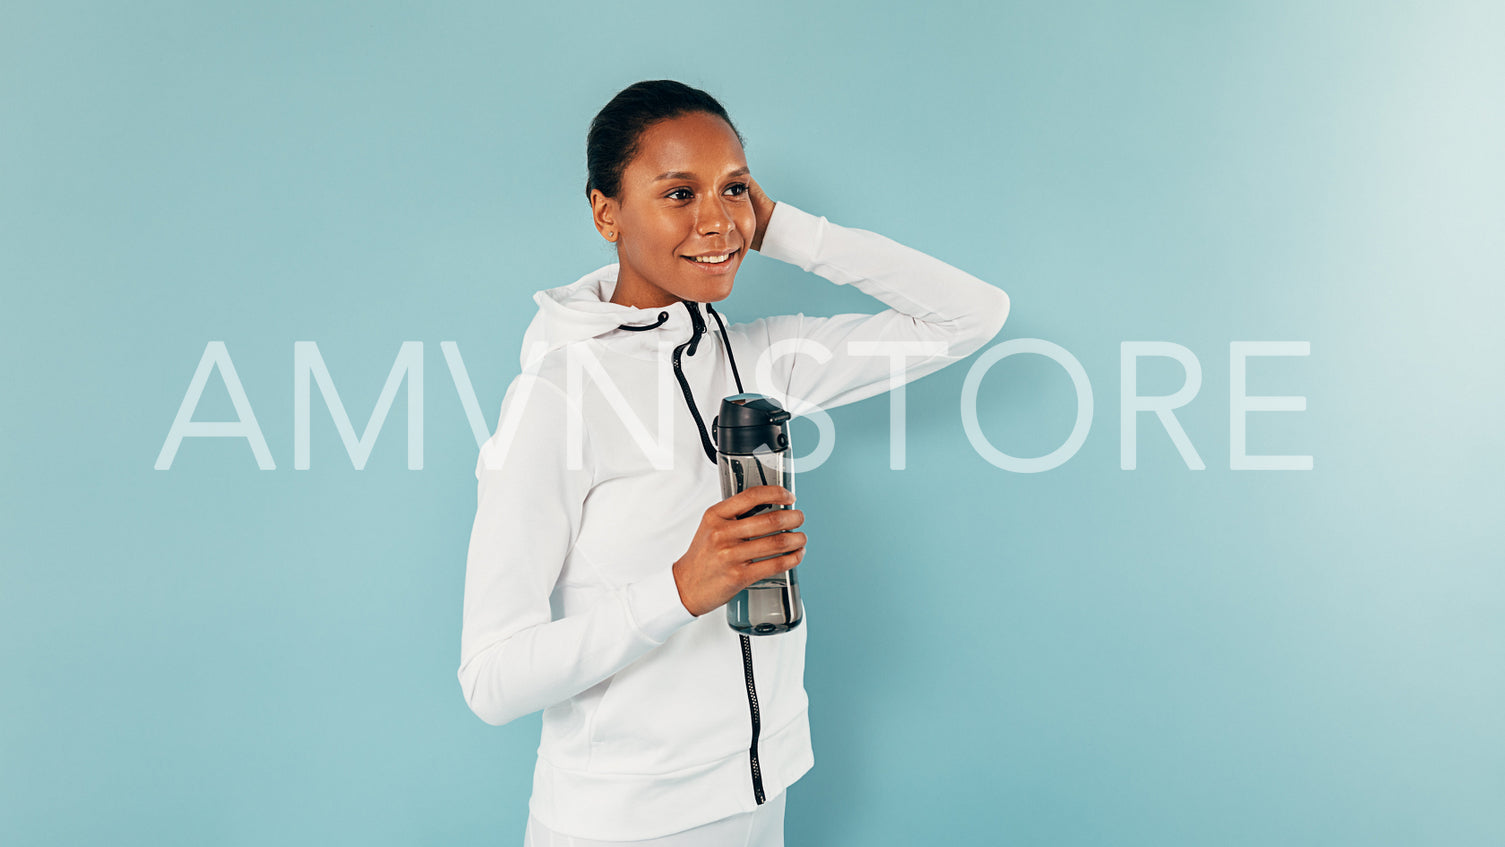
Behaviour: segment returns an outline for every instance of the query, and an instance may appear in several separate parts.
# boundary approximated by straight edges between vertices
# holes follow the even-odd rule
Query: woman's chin
[[[719,302],[730,296],[733,288],[733,278],[729,274],[723,285],[717,287],[714,292],[708,292],[708,295],[703,302]]]
[[[735,268],[732,272],[709,279],[696,280],[693,285],[686,286],[683,295],[684,299],[700,302],[718,302],[727,298],[732,292],[735,274]]]

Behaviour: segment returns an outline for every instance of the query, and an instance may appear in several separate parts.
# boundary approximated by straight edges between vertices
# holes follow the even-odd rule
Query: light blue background
[[[454,676],[476,450],[438,344],[456,341],[492,425],[537,288],[559,286],[612,259],[588,223],[582,146],[589,118],[619,88],[641,78],[678,77],[722,98],[746,136],[753,171],[774,198],[918,246],[1006,289],[1014,303],[1005,338],[1043,338],[1071,350],[1091,376],[1096,412],[1086,446],[1062,468],[1030,476],[996,470],[970,448],[958,413],[965,362],[909,388],[908,470],[888,471],[886,398],[836,410],[836,453],[798,483],[808,522],[809,685],[817,764],[789,799],[790,845],[1501,845],[1505,837],[1505,577],[1500,550],[1505,280],[1505,16],[1499,3],[1155,3],[725,4],[9,3],[0,12],[0,438],[0,843],[149,845],[518,844],[522,834],[539,718],[492,729],[467,711]],[[425,469],[407,471],[401,394],[364,471],[354,470],[316,393],[311,470],[292,469],[292,350],[315,340],[360,430],[403,340],[425,344]],[[1140,339],[1185,344],[1203,364],[1203,389],[1178,416],[1208,467],[1189,471],[1152,415],[1141,416],[1138,470],[1119,469],[1119,344]],[[1016,356],[983,379],[979,419],[994,445],[1020,456],[1048,453],[1067,436],[1076,399],[1059,366]],[[259,472],[244,440],[188,439],[169,472],[152,467],[207,342],[226,343],[278,466]],[[1309,341],[1310,357],[1252,360],[1250,393],[1307,396],[1307,412],[1250,415],[1250,452],[1314,456],[1311,473],[1229,470],[1229,342],[1240,340]],[[728,315],[873,310],[875,302],[760,257],[741,271]],[[1166,360],[1143,363],[1142,392],[1171,394],[1182,375]],[[228,420],[232,407],[216,375],[196,419]]]

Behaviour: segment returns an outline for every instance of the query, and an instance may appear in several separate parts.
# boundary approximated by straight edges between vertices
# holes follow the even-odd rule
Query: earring
[[[615,231],[609,231],[605,234],[608,241],[614,241],[615,237]]]

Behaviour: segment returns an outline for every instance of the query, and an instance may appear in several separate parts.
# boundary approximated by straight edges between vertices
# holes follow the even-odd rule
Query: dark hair
[[[640,81],[622,90],[605,105],[591,122],[587,140],[587,170],[586,193],[589,198],[591,190],[599,190],[608,197],[617,198],[620,193],[623,172],[637,152],[641,134],[655,123],[689,113],[704,112],[723,119],[738,137],[739,142],[746,143],[721,104],[708,93],[673,80]]]

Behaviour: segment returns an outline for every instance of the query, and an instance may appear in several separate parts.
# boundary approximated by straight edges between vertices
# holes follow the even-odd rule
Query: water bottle
[[[763,485],[779,485],[794,492],[792,457],[787,423],[791,414],[771,399],[759,394],[745,393],[725,398],[711,428],[717,444],[719,477],[723,498],[728,498],[748,488]],[[772,577],[761,580],[742,590],[726,605],[728,625],[738,633],[750,635],[770,635],[788,631],[798,626],[803,618],[795,568]],[[737,517],[745,518],[774,509],[787,509],[791,506],[764,504]]]

